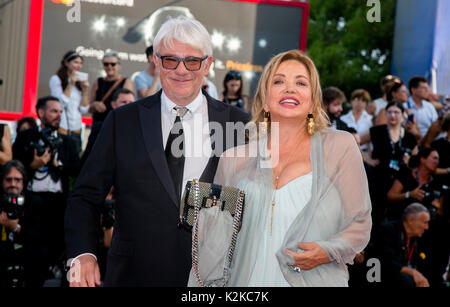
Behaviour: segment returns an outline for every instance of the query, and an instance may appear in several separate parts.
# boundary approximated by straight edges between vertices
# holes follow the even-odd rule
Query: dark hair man
[[[345,95],[339,88],[335,87],[328,87],[323,90],[323,102],[327,111],[331,123],[331,127],[338,130],[343,130],[347,131],[349,127],[348,128],[347,124],[340,119],[341,114],[343,110],[342,106],[346,99]]]
[[[62,110],[58,98],[51,96],[39,98],[36,105],[36,111],[41,122],[39,127],[19,132],[13,147],[13,157],[24,164],[30,182],[27,188],[33,200],[30,206],[41,209],[32,211],[35,216],[29,218],[39,219],[40,223],[35,230],[38,238],[34,243],[35,263],[37,274],[35,274],[34,279],[30,284],[34,286],[42,286],[48,276],[49,267],[61,269],[58,265],[62,258],[64,249],[64,214],[66,206],[66,201],[69,190],[69,176],[76,176],[79,170],[79,159],[75,142],[69,137],[58,133]]]
[[[431,103],[427,101],[430,91],[427,80],[426,78],[418,76],[409,79],[409,90],[411,95],[407,101],[404,106],[413,113],[418,125],[422,138],[425,137],[428,130],[432,123],[438,119],[438,115],[436,109]]]
[[[160,87],[159,81],[160,79],[159,75],[155,68],[155,64],[153,58],[153,46],[146,47],[146,54],[148,61],[149,65],[148,65],[147,69],[141,72],[135,77],[134,82],[135,87],[136,91],[136,95],[138,99],[142,99],[152,95],[156,93]]]

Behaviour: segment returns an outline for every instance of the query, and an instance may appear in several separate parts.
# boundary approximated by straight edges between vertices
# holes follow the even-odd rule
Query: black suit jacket
[[[99,210],[111,186],[115,187],[116,206],[115,210],[116,216],[113,237],[107,260],[106,286],[186,286],[191,265],[191,233],[184,229],[178,227],[179,217],[179,201],[176,197],[174,185],[166,161],[162,139],[161,116],[161,91],[155,95],[117,109],[110,113],[104,123],[90,155],[82,169],[73,193],[69,199],[66,214],[66,239],[69,257],[75,257],[83,253],[96,253],[96,234],[99,217]],[[248,121],[250,116],[240,110],[213,99],[207,95],[209,121],[219,122],[223,126],[228,122]],[[213,181],[219,158],[212,156],[200,180]]]
[[[381,274],[383,283],[389,284],[398,280],[401,268],[408,265],[407,237],[401,220],[395,220],[384,223],[380,228],[375,238],[377,255],[381,262]],[[421,271],[422,262],[419,256],[421,249],[416,238],[412,238],[410,243],[414,248],[412,255],[410,264]]]
[[[57,179],[61,179],[62,183],[63,192],[68,195],[69,185],[69,176],[77,176],[78,172],[79,172],[80,162],[75,142],[69,137],[59,134],[63,141],[62,145],[58,149],[58,159],[62,162],[63,166],[59,168],[53,167],[52,163],[49,163],[49,172],[53,173]],[[32,169],[30,166],[34,158],[34,152],[33,148],[28,148],[31,142],[38,142],[40,138],[38,127],[19,132],[13,145],[13,158],[22,162],[26,168],[28,181],[31,181],[34,177],[36,170]]]

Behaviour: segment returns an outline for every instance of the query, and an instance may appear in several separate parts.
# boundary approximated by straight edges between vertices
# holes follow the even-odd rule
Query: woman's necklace
[[[273,221],[273,217],[275,204],[275,194],[278,188],[279,178],[290,162],[294,152],[295,152],[295,150],[291,150],[290,154],[287,161],[285,165],[278,174],[275,174],[274,182],[273,184],[272,203],[271,207],[270,226],[270,236],[272,236]],[[298,142],[294,145],[299,145],[301,140],[301,138],[299,138]],[[295,147],[296,146],[292,147],[295,148]]]

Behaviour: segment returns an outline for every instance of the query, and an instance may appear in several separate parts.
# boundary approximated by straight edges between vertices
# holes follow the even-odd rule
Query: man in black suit
[[[215,100],[201,89],[203,77],[208,74],[212,59],[212,45],[208,32],[198,21],[180,17],[167,21],[161,28],[153,43],[155,52],[154,61],[161,80],[162,90],[155,95],[117,109],[110,113],[104,123],[94,147],[81,172],[69,202],[66,218],[66,239],[69,257],[77,257],[71,266],[74,271],[70,286],[100,286],[99,270],[95,255],[96,237],[100,207],[111,187],[114,186],[116,199],[114,232],[108,257],[105,281],[105,286],[186,286],[191,266],[191,233],[179,225],[180,200],[186,182],[195,178],[212,183],[216,171],[220,154],[229,147],[236,145],[226,141],[231,135],[225,128],[227,122],[236,123],[249,121],[248,115],[238,109]]]
[[[33,256],[29,268],[35,272],[28,274],[33,279],[26,282],[28,286],[42,286],[45,280],[54,276],[48,276],[49,266],[63,270],[64,234],[64,218],[69,187],[69,176],[77,176],[79,169],[79,159],[75,142],[70,138],[57,132],[61,117],[62,109],[57,97],[48,96],[39,99],[35,107],[41,123],[39,127],[23,131],[19,133],[13,146],[13,157],[24,164],[30,182],[28,187],[30,198],[29,208],[26,219],[34,221],[29,232],[33,234],[34,239],[29,241],[27,248]],[[53,149],[50,143],[54,144]]]

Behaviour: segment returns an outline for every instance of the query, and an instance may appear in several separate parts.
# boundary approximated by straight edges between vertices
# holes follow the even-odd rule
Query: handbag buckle
[[[208,208],[210,208],[216,206],[221,207],[222,202],[214,195],[213,198],[208,198],[206,201],[205,207]]]

